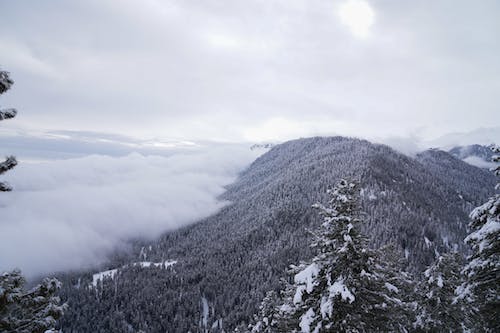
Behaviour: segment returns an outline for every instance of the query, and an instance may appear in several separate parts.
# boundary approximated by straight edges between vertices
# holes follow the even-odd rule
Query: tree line
[[[470,233],[464,241],[472,247],[472,253],[464,263],[461,254],[453,252],[440,256],[423,274],[422,279],[416,279],[403,268],[401,256],[389,245],[377,250],[370,249],[366,238],[359,230],[364,218],[359,208],[359,185],[342,179],[333,189],[328,191],[330,198],[328,205],[314,204],[324,220],[317,232],[311,245],[315,253],[314,259],[291,267],[288,280],[282,280],[282,289],[278,292],[272,290],[266,294],[252,323],[247,327],[238,327],[234,332],[301,332],[305,333],[340,332],[496,332],[500,330],[499,304],[500,272],[500,194],[493,195],[487,202],[473,210],[471,214]],[[494,169],[495,175],[500,176],[500,165]],[[500,150],[497,146],[494,150],[498,155]],[[495,155],[494,160],[498,162],[500,157]]]

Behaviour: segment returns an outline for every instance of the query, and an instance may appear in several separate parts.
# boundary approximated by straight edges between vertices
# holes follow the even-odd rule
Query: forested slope
[[[394,243],[408,259],[409,269],[415,272],[421,271],[434,260],[435,256],[452,248],[465,251],[463,243],[470,210],[491,194],[496,179],[486,171],[469,165],[445,152],[429,150],[412,159],[389,148],[362,140],[341,137],[317,138],[290,141],[274,147],[255,161],[220,198],[231,202],[217,213],[193,225],[162,236],[155,242],[137,244],[134,253],[125,259],[111,260],[107,268],[123,267],[124,261],[148,260],[158,262],[170,259],[179,261],[170,268],[131,266],[119,269],[113,279],[106,279],[95,288],[88,288],[93,273],[73,273],[60,276],[65,283],[63,294],[71,306],[62,324],[64,332],[136,332],[141,329],[148,332],[195,332],[227,330],[250,318],[266,292],[278,288],[278,280],[284,276],[288,265],[311,257],[309,229],[315,229],[321,220],[311,208],[312,203],[326,201],[326,189],[340,178],[349,178],[361,182],[362,205],[368,222],[364,226],[373,247]]]

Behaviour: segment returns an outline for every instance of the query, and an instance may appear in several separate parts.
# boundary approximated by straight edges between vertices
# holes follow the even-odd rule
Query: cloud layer
[[[65,269],[74,269],[97,263],[105,258],[107,253],[128,239],[136,237],[154,237],[165,231],[176,229],[215,212],[226,203],[216,199],[224,190],[224,185],[231,183],[239,172],[253,160],[258,153],[241,146],[223,146],[203,150],[178,152],[168,157],[156,156],[145,156],[135,153],[120,157],[100,156],[96,155],[66,160],[56,160],[38,163],[22,163],[4,177],[15,187],[15,191],[0,196],[0,233],[2,237],[0,244],[0,271],[18,267],[30,276]]]
[[[0,103],[19,108],[20,114],[16,120],[1,126],[22,126],[32,129],[83,130],[147,136],[232,141],[282,139],[321,134],[388,136],[419,135],[427,139],[450,132],[466,132],[479,127],[499,126],[500,120],[498,109],[498,92],[500,88],[500,37],[499,2],[495,0],[469,1],[294,0],[236,1],[144,0],[0,1],[0,57],[2,66],[11,71],[16,83],[11,91],[3,96]],[[350,4],[368,3],[375,18],[356,10],[347,14],[348,22],[360,24],[370,31],[366,38],[356,38],[350,26],[343,23],[344,10]]]

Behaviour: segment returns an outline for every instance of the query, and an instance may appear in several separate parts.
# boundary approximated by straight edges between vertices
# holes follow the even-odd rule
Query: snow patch
[[[461,300],[464,300],[471,301],[472,297],[471,286],[467,284],[463,284],[456,288],[455,293],[456,297],[454,298],[453,303],[455,303]]]
[[[394,292],[398,293],[399,291],[399,289],[397,287],[390,283],[386,282],[385,285],[386,289],[392,292]]]
[[[310,308],[301,318],[299,325],[301,329],[301,332],[306,333],[311,333],[310,327],[314,319],[315,315],[315,314],[312,308]]]
[[[204,297],[203,296],[201,301],[202,303],[202,326],[206,328],[208,324],[209,308],[207,299]]]
[[[142,268],[158,267],[163,268],[168,268],[172,266],[178,262],[175,260],[165,260],[167,261],[157,263],[153,262],[147,262],[147,261],[132,263],[129,265],[125,265],[121,267],[105,271],[100,272],[93,274],[93,279],[91,285],[88,287],[97,287],[97,284],[107,278],[113,279],[116,275],[120,269],[124,269],[130,267],[138,266]]]
[[[79,277],[76,285],[75,286],[76,289],[80,289],[81,285],[81,278]]]
[[[322,316],[322,318],[325,318],[331,316],[333,312],[333,304],[332,304],[330,299],[323,297],[321,301],[320,310],[320,312]]]
[[[178,262],[175,260],[169,261],[171,260],[167,260],[163,262],[151,262],[145,261],[133,263],[132,262],[131,266],[139,266],[143,268],[156,267],[168,268],[168,267],[172,266]],[[123,266],[123,268],[127,267],[128,266]]]
[[[448,249],[450,245],[449,244],[449,240],[448,236],[443,236],[442,234],[441,238],[444,245],[445,245]]]
[[[470,234],[465,240],[467,242],[472,241],[470,240],[480,241],[478,248],[480,254],[485,249],[491,247],[491,242],[488,236],[489,235],[496,233],[500,231],[500,221],[490,218],[489,218],[485,224],[478,230]],[[477,211],[475,210],[471,216]],[[473,218],[477,218],[475,215]]]
[[[443,280],[441,275],[440,274],[437,278],[437,281],[436,282],[439,288],[442,288],[444,284],[443,285]]]
[[[304,290],[305,292],[306,287],[302,285],[303,286],[298,286],[295,293],[293,300],[293,303],[296,304],[300,303],[302,301],[302,297]]]
[[[311,292],[316,284],[315,279],[319,273],[319,268],[316,263],[312,263],[312,264],[303,269],[303,270],[295,275],[294,279],[295,283],[299,284],[299,286],[294,297],[294,303],[299,303],[302,299],[302,294],[304,291]]]
[[[279,308],[280,311],[284,313],[290,313],[293,309],[290,305],[285,303],[286,304],[281,305]]]
[[[347,287],[344,283],[344,279],[340,276],[329,288],[330,297],[333,297],[337,295],[341,295],[342,300],[346,300],[350,303],[354,302],[355,298],[354,296]]]
[[[140,251],[139,257],[143,259],[143,260],[147,260],[147,255],[146,251],[144,247],[142,247]]]
[[[211,330],[218,329],[222,329],[223,327],[223,319],[220,318],[214,322],[211,327],[213,329]],[[264,318],[264,320],[267,320],[267,318]]]
[[[97,284],[107,278],[112,279],[114,278],[118,271],[118,269],[111,269],[113,270],[109,270],[100,272],[93,274],[92,286],[97,287]]]
[[[432,243],[428,238],[424,236],[424,238],[425,244],[427,248],[431,248],[430,247]]]

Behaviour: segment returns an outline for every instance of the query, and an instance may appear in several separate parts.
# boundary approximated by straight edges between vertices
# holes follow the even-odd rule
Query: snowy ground
[[[145,261],[133,263],[129,265],[125,265],[120,268],[113,269],[100,272],[93,274],[92,282],[89,287],[97,287],[98,283],[99,283],[106,279],[114,279],[118,273],[120,269],[127,268],[131,266],[139,266],[142,268],[150,268],[154,267],[165,268],[165,269],[171,267],[178,262],[175,260],[167,260],[163,262],[153,262]]]

